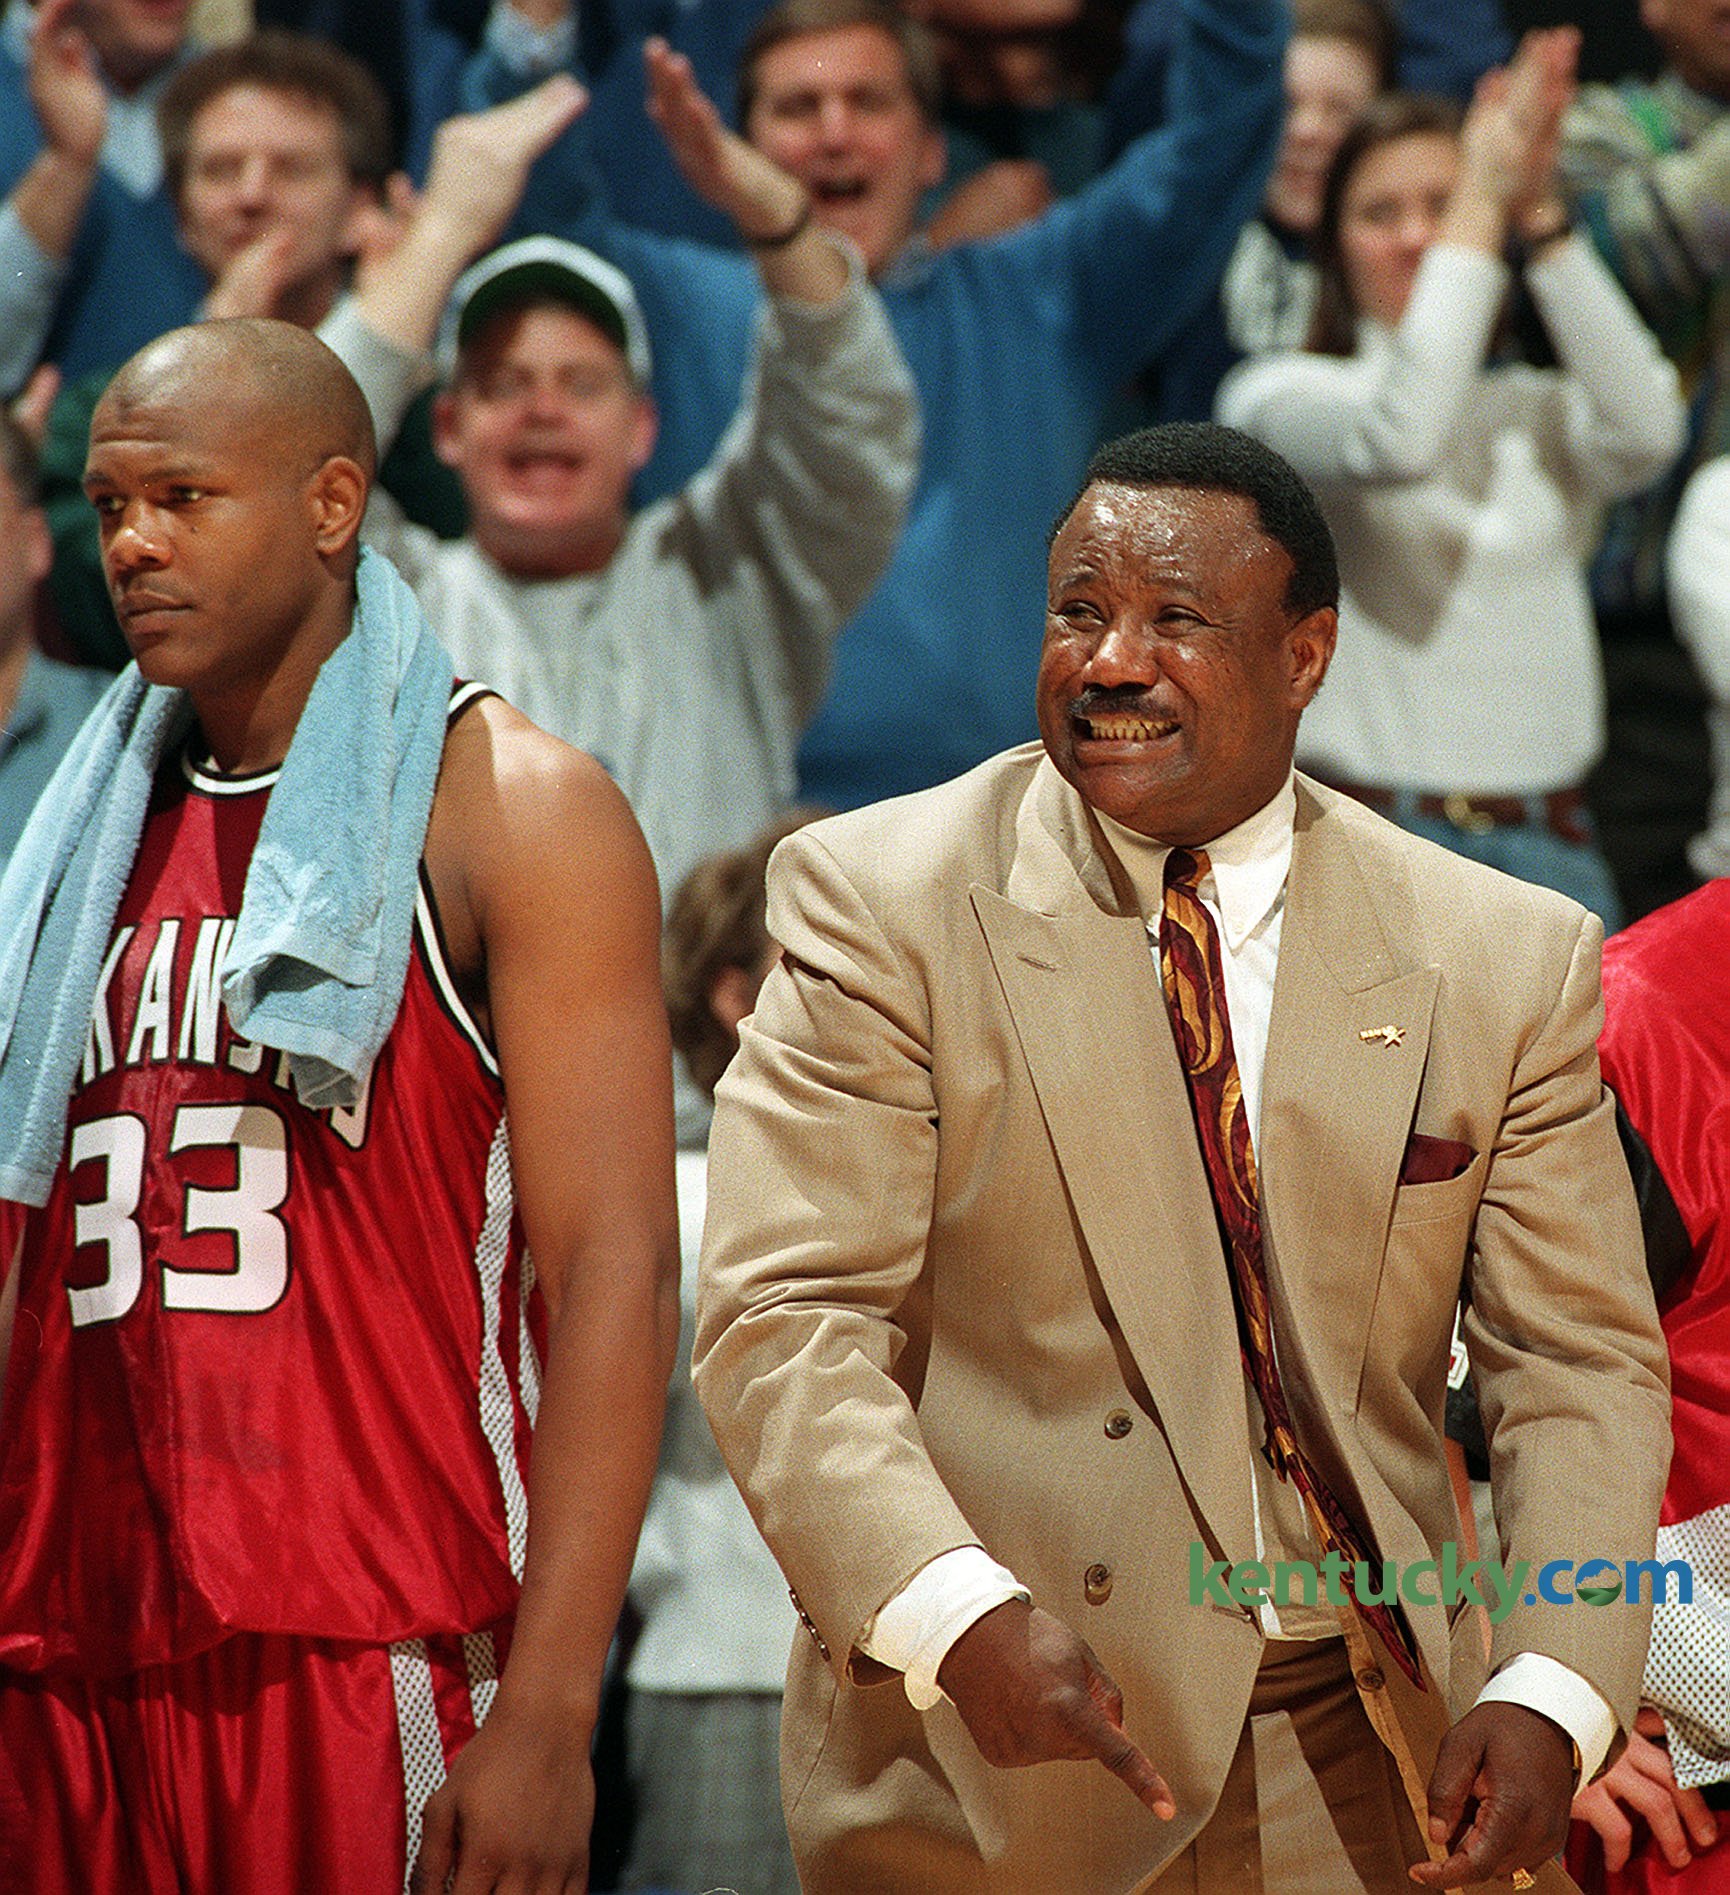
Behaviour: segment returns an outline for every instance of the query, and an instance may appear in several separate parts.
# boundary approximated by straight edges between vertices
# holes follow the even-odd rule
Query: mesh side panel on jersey
[[[525,1249],[519,1263],[519,1291],[518,1380],[519,1390],[531,1427],[537,1419],[540,1390],[539,1361],[531,1329],[530,1309],[536,1284],[536,1275],[532,1257]]]
[[[515,1450],[515,1413],[512,1388],[500,1347],[500,1330],[504,1319],[502,1296],[514,1202],[510,1168],[508,1122],[502,1118],[488,1155],[485,1176],[486,1211],[476,1245],[474,1264],[479,1280],[482,1327],[482,1343],[478,1379],[479,1423],[497,1466],[503,1501],[508,1559],[515,1578],[522,1580],[527,1536],[527,1497]]]
[[[423,1638],[396,1642],[388,1647],[404,1776],[406,1821],[405,1894],[421,1847],[423,1808],[444,1782],[446,1771],[427,1646]]]
[[[490,1713],[498,1685],[499,1671],[495,1641],[491,1631],[466,1634],[462,1640],[462,1650],[467,1673],[475,1727],[478,1731]]]

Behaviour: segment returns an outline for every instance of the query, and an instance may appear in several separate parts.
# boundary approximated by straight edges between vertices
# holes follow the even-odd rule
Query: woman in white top
[[[1592,836],[1581,787],[1603,744],[1603,682],[1585,572],[1605,504],[1654,480],[1680,449],[1683,413],[1675,372],[1588,243],[1573,233],[1555,181],[1556,135],[1573,88],[1578,33],[1564,27],[1527,35],[1511,67],[1486,79],[1464,122],[1446,102],[1390,94],[1372,104],[1347,137],[1331,172],[1316,242],[1323,283],[1309,348],[1246,363],[1222,387],[1218,413],[1281,451],[1315,487],[1338,543],[1343,584],[1339,646],[1325,688],[1306,714],[1298,751],[1302,765],[1446,846],[1573,895],[1614,925],[1615,891]],[[1552,368],[1501,359],[1510,286],[1517,267],[1557,360]]]

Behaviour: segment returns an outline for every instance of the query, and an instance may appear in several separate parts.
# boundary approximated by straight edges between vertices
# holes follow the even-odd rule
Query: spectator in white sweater
[[[920,413],[911,377],[855,248],[814,220],[808,188],[724,127],[684,61],[657,41],[648,52],[652,113],[693,184],[736,223],[765,291],[755,365],[735,419],[706,468],[678,491],[633,515],[629,489],[655,441],[656,413],[648,394],[650,338],[630,280],[595,254],[559,237],[523,238],[457,274],[514,210],[528,153],[577,110],[575,83],[562,75],[503,107],[446,121],[437,134],[428,186],[395,247],[367,258],[355,290],[318,331],[356,376],[387,444],[420,380],[445,301],[449,378],[433,408],[434,445],[462,484],[471,527],[462,540],[440,541],[375,491],[365,536],[400,567],[462,674],[491,685],[542,727],[600,758],[631,802],[666,892],[713,850],[741,845],[792,796],[797,738],[823,695],[837,633],[889,564],[917,476]],[[690,1086],[679,1086],[681,1139],[696,1139],[707,1116]]]
[[[1573,896],[1615,925],[1615,892],[1593,834],[1582,786],[1604,743],[1603,681],[1585,574],[1605,504],[1657,478],[1679,449],[1683,415],[1675,372],[1588,243],[1573,234],[1554,177],[1559,122],[1573,91],[1578,33],[1560,28],[1528,34],[1510,67],[1487,77],[1463,123],[1445,103],[1392,94],[1370,106],[1341,147],[1327,190],[1317,248],[1324,278],[1310,348],[1246,363],[1222,387],[1218,413],[1282,451],[1316,488],[1338,543],[1343,583],[1338,649],[1327,685],[1307,714],[1298,757],[1306,768],[1443,845]],[[1506,358],[1508,291],[1518,270],[1557,360],[1545,368]]]

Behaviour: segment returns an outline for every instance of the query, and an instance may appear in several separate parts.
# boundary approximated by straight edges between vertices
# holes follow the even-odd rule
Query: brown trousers
[[[1253,1692],[1248,1717],[1215,1814],[1188,1849],[1157,1878],[1158,1895],[1388,1895],[1409,1895],[1408,1865],[1428,1859],[1394,1760],[1377,1736],[1358,1696],[1344,1640],[1269,1644]]]

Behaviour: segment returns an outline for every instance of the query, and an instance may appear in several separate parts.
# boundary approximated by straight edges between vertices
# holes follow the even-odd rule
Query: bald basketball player
[[[89,1050],[71,1092],[67,1146],[45,1207],[32,1212],[8,1289],[15,1300],[0,1441],[0,1887],[335,1895],[417,1887],[583,1889],[593,1796],[588,1753],[602,1670],[648,1488],[677,1325],[668,1040],[657,980],[658,890],[635,820],[600,768],[482,691],[455,689],[420,861],[421,896],[401,1001],[358,1105],[339,1111],[302,1105],[276,1052],[237,1036],[215,986],[267,804],[322,665],[357,625],[357,535],[374,466],[369,417],[349,375],[310,333],[282,323],[212,322],[168,334],[128,363],[95,411],[86,475],[118,617],[144,679],[185,692],[194,724],[159,770],[95,999]],[[272,864],[276,878],[317,892],[343,863]]]

